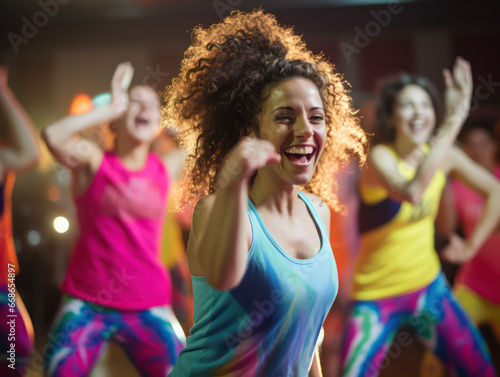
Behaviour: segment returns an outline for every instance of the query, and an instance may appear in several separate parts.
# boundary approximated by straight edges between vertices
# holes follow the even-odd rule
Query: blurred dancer
[[[494,351],[498,352],[498,346],[500,339],[500,292],[498,288],[500,283],[500,224],[491,236],[486,240],[477,253],[474,258],[462,265],[457,276],[454,289],[455,293],[476,324],[489,326],[497,339],[491,350],[494,363],[498,373],[500,365],[500,355],[495,355]],[[448,199],[444,202],[447,222],[442,232],[449,236],[458,237],[452,233],[457,229],[459,224],[466,238],[470,236],[484,211],[484,198],[464,184],[459,180],[455,179],[452,183],[452,190],[447,192]],[[492,129],[481,123],[471,123],[465,127],[460,136],[463,148],[468,156],[500,180],[500,166],[495,159],[498,148],[495,142]],[[441,376],[443,372],[441,366],[430,354],[426,354],[422,366],[421,377]]]
[[[183,344],[183,332],[171,308],[171,285],[169,276],[160,258],[160,240],[170,183],[177,175],[183,159],[183,153],[173,153],[162,159],[150,152],[151,144],[161,131],[160,122],[161,112],[159,95],[149,86],[136,86],[127,92],[133,73],[131,63],[121,63],[117,68],[112,80],[112,99],[111,104],[96,108],[85,114],[69,116],[47,127],[43,133],[47,145],[58,161],[70,169],[73,177],[73,190],[80,226],[80,234],[61,288],[66,295],[49,338],[46,355],[47,376],[87,376],[109,341],[118,342],[142,376],[164,376],[170,371]],[[78,135],[101,122],[110,122],[116,133],[114,150],[105,152],[92,141]]]
[[[475,257],[461,267],[456,280],[455,292],[477,324],[490,323],[500,340],[500,292],[498,288],[500,284],[500,224],[478,251]],[[464,130],[462,138],[463,142],[463,148],[469,157],[500,180],[500,165],[494,160],[498,148],[494,140],[492,130],[477,124]],[[459,180],[454,180],[453,189],[455,201],[455,207],[466,238],[470,237],[485,210],[484,198],[470,189]]]
[[[11,194],[13,187],[16,173],[23,172],[35,167],[40,157],[39,147],[32,122],[8,86],[8,72],[6,67],[0,66],[0,106],[5,115],[7,125],[6,129],[9,134],[7,142],[0,144],[0,322],[0,376],[24,376],[34,342],[33,326],[19,294],[15,288],[16,284],[16,276],[19,271],[19,267],[13,241],[11,217]]]
[[[495,376],[490,357],[479,331],[462,309],[440,270],[440,264],[434,248],[434,221],[447,174],[453,174],[482,194],[487,200],[486,209],[466,241],[454,235],[441,255],[451,262],[458,263],[473,258],[496,225],[500,215],[500,186],[491,174],[472,160],[453,144],[469,111],[472,88],[471,69],[467,61],[458,57],[452,71],[444,70],[446,114],[435,136],[431,137],[439,118],[436,90],[426,80],[405,75],[395,82],[385,85],[381,92],[378,111],[378,139],[368,159],[368,166],[361,175],[359,223],[361,236],[361,252],[355,268],[353,293],[354,301],[343,353],[343,376],[377,376],[380,368],[385,368],[390,361],[384,358],[399,328],[405,324],[410,325],[425,345],[437,355],[454,375],[472,377]],[[408,338],[395,340],[404,345]]]
[[[500,225],[498,225],[491,237],[486,241],[473,259],[461,267],[456,281],[455,292],[462,303],[478,326],[485,324],[489,325],[496,337],[496,350],[500,341],[500,292],[498,288],[500,284]],[[466,153],[477,163],[492,173],[500,181],[500,164],[495,160],[495,156],[498,152],[498,146],[495,142],[492,129],[475,125],[465,130],[463,137],[463,146]],[[485,203],[482,197],[465,186],[459,181],[455,181],[453,187],[455,196],[456,210],[466,237],[470,235],[484,210]],[[492,353],[497,372],[500,373],[500,355]]]

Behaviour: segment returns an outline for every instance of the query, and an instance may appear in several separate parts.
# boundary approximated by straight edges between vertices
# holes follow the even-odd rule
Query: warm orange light
[[[93,107],[93,105],[91,97],[86,94],[77,94],[73,99],[70,108],[70,114],[73,115],[77,115],[85,113],[90,111]]]
[[[60,199],[61,195],[61,191],[55,186],[51,186],[48,190],[47,195],[50,201],[51,200],[52,202],[56,202]]]

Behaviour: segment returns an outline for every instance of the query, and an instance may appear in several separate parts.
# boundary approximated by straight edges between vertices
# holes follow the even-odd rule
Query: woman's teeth
[[[311,147],[292,147],[285,150],[286,153],[295,154],[312,154],[313,152],[313,148]]]
[[[412,128],[415,130],[423,130],[425,127],[425,122],[423,121],[418,120],[413,122],[412,123]]]
[[[284,152],[286,156],[290,161],[296,165],[308,165],[311,160],[312,156],[314,152],[314,147],[290,147],[286,149],[285,148]]]

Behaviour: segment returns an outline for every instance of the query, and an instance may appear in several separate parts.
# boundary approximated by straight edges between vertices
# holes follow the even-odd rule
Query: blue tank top
[[[224,376],[253,377],[306,377],[321,327],[338,291],[338,281],[337,270],[327,232],[319,216],[306,196],[299,192],[299,196],[305,203],[321,235],[321,250],[311,259],[296,259],[284,252],[269,233],[251,201],[247,210],[252,229],[252,240],[245,274],[239,286],[231,290],[221,291],[214,288],[202,277],[192,276],[194,300],[194,325],[190,331],[186,348],[181,351],[177,362],[169,377],[220,377]]]

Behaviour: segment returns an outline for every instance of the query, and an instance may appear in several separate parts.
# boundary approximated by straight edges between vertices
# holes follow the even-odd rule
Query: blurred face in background
[[[136,86],[131,89],[129,93],[129,106],[127,111],[124,116],[117,121],[116,128],[118,138],[123,137],[131,138],[140,143],[150,143],[161,133],[161,105],[159,97],[154,89],[146,86]]]
[[[493,138],[485,129],[478,128],[468,131],[463,141],[464,150],[474,161],[483,166],[489,168],[495,163],[495,157],[497,150],[497,146]]]
[[[395,128],[395,135],[396,139],[404,139],[410,143],[418,145],[426,143],[429,139],[434,129],[436,121],[436,116],[431,97],[427,91],[418,85],[410,84],[404,87],[397,95],[390,121]]]

